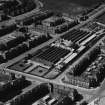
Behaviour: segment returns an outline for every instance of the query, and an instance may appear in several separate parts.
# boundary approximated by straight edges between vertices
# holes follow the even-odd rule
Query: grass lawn
[[[41,0],[39,1],[43,2],[44,6],[44,9],[49,9],[54,11],[58,11],[59,13],[59,11],[64,13],[75,14],[73,15],[77,14],[80,14],[84,9],[92,7],[92,6],[101,1],[102,0]]]

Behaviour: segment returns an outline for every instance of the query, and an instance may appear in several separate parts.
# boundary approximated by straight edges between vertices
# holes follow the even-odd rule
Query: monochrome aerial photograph
[[[105,105],[105,0],[0,0],[0,105]]]

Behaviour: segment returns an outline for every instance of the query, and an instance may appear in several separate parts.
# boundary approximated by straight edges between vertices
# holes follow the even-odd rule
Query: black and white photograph
[[[105,105],[105,0],[0,0],[0,105]]]

